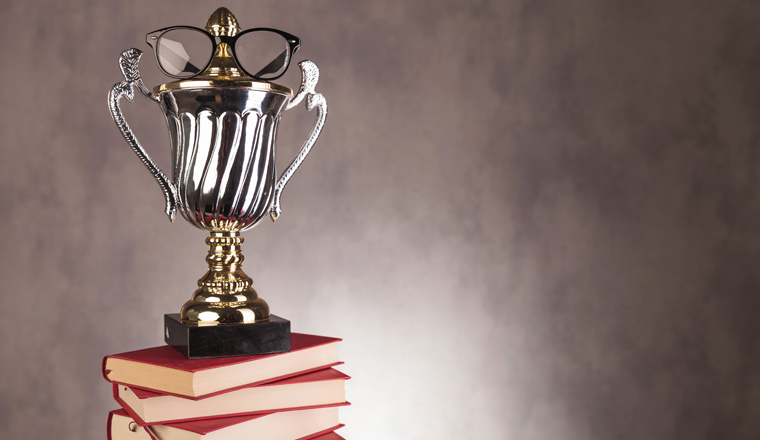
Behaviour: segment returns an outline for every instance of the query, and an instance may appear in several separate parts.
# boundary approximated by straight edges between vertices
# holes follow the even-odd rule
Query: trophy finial
[[[238,25],[237,20],[233,14],[225,7],[220,7],[211,15],[205,28],[206,31],[215,36],[227,36],[231,37],[241,32],[241,29]]]

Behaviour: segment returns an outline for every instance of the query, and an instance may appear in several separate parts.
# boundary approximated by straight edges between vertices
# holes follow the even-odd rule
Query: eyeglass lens
[[[205,66],[213,55],[213,43],[206,35],[198,31],[190,29],[174,29],[163,34],[158,41],[157,52],[158,60],[165,73],[178,77],[189,77],[198,74]]]
[[[261,30],[241,34],[235,44],[235,55],[240,66],[255,77],[263,79],[274,78],[282,74],[288,65],[290,53],[288,42],[283,36],[274,32]]]

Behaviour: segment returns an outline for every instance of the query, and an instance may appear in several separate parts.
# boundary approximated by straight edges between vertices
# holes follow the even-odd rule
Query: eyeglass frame
[[[291,34],[277,29],[269,28],[254,28],[242,31],[233,36],[215,36],[204,29],[191,26],[172,26],[151,32],[146,35],[146,42],[153,50],[156,61],[159,68],[164,74],[172,78],[179,79],[189,79],[201,75],[211,63],[218,48],[219,44],[223,43],[227,44],[237,65],[244,73],[253,78],[268,81],[277,79],[284,75],[287,71],[294,55],[300,47],[300,38]],[[159,59],[158,52],[158,45],[151,44],[151,40],[157,43],[164,34],[170,31],[179,29],[187,29],[198,31],[208,37],[212,43],[212,48],[211,55],[205,65],[196,74],[189,76],[178,76],[170,74],[164,69]],[[281,36],[287,41],[289,53],[287,61],[284,69],[279,75],[269,78],[261,78],[254,75],[247,71],[238,60],[235,50],[235,44],[238,38],[243,35],[256,31],[267,31],[275,33]]]

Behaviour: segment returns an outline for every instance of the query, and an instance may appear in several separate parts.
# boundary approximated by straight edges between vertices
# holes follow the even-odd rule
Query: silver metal
[[[166,201],[165,212],[171,222],[175,220],[177,205],[177,195],[175,186],[168,180],[166,176],[152,160],[136,138],[122,114],[119,103],[120,97],[126,97],[129,101],[133,101],[134,95],[132,87],[135,86],[145,97],[154,102],[159,102],[150,93],[144,85],[139,74],[138,65],[142,52],[134,47],[123,52],[118,60],[126,81],[115,84],[109,93],[108,101],[111,114],[117,126],[125,139],[135,153],[155,178],[162,190]]]
[[[289,93],[261,88],[227,87],[220,85],[183,87],[161,91],[154,96],[149,93],[141,81],[137,66],[141,53],[138,49],[130,49],[122,54],[120,61],[126,81],[115,85],[109,96],[109,104],[114,120],[127,141],[162,187],[167,201],[167,213],[172,220],[177,210],[188,222],[201,229],[212,231],[243,231],[253,228],[269,213],[274,221],[281,214],[280,197],[284,187],[318,139],[326,118],[327,108],[325,98],[315,90],[319,75],[318,67],[311,61],[301,61],[302,81],[300,90],[292,101]],[[132,86],[136,86],[139,91],[162,108],[169,128],[173,169],[171,182],[153,162],[133,135],[122,115],[118,103],[121,95],[132,101]],[[277,181],[275,153],[276,132],[283,112],[297,105],[305,98],[307,110],[318,109],[315,125],[298,155]]]
[[[309,60],[305,60],[298,63],[302,73],[302,79],[299,91],[287,106],[286,110],[293,108],[300,104],[301,102],[307,95],[315,93],[315,88],[319,79],[319,70],[315,63]]]
[[[137,87],[138,91],[146,98],[154,102],[158,103],[159,99],[153,96],[144,84],[139,73],[139,61],[143,52],[136,48],[132,48],[123,52],[120,57],[119,62],[121,71],[127,82]]]
[[[299,153],[293,161],[283,173],[275,188],[274,200],[270,214],[273,221],[276,221],[282,212],[280,202],[281,193],[285,186],[311,149],[316,142],[323,128],[327,114],[327,104],[323,95],[314,91],[319,78],[319,70],[314,62],[306,60],[299,63],[302,73],[302,80],[300,90],[291,102],[286,109],[292,108],[296,106],[306,97],[306,108],[310,111],[317,106],[317,115],[315,124],[309,136],[303,145]]]
[[[180,202],[180,212],[185,219],[196,227],[210,231],[227,230],[247,230],[259,223],[269,210],[272,203],[276,176],[275,161],[275,137],[281,114],[290,99],[289,94],[263,90],[220,87],[181,89],[161,92],[161,105],[170,131],[174,182],[177,188]]]

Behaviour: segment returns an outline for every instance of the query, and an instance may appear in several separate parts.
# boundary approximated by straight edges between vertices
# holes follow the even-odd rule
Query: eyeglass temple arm
[[[265,74],[275,72],[279,70],[279,66],[281,66],[287,57],[288,51],[284,51],[267,65],[254,75],[255,77],[259,77]]]

